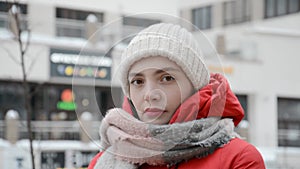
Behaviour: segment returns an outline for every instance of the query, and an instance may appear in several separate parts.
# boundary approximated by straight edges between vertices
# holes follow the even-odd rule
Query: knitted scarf
[[[100,131],[101,143],[104,152],[95,165],[95,169],[136,169],[141,165],[145,163],[152,165],[173,165],[182,161],[186,161],[195,157],[202,158],[213,152],[218,148],[229,142],[233,138],[238,135],[234,132],[234,124],[232,119],[226,118],[222,119],[215,117],[210,117],[181,123],[177,123],[162,125],[149,124],[138,120],[122,109],[115,108],[115,109],[110,110],[101,123]]]

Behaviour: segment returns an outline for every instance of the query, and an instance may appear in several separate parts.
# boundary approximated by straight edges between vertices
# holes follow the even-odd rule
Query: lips
[[[159,116],[165,112],[167,111],[157,108],[147,108],[146,110],[145,108],[144,114],[150,117],[155,117]]]

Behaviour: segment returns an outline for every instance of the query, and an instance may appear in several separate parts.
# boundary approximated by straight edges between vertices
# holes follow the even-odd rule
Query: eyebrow
[[[153,73],[155,74],[159,74],[160,73],[172,71],[177,72],[181,71],[177,68],[171,67],[166,67],[164,68],[159,69]],[[129,73],[128,77],[142,76],[142,73],[138,73],[132,72],[134,73]]]

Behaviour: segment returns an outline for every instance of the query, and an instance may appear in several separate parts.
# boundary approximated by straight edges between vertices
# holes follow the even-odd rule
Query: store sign
[[[108,57],[104,56],[101,56],[101,54],[80,54],[80,55],[74,51],[70,51],[56,50],[52,49],[51,52],[50,58],[51,68],[51,76],[68,77],[91,78],[110,80],[111,76],[111,71],[112,59]]]

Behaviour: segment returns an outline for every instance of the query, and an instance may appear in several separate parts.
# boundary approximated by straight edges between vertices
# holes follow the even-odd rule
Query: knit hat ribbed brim
[[[122,55],[122,60],[119,68],[122,88],[125,96],[129,97],[129,87],[128,74],[129,70],[134,63],[143,58],[151,56],[159,56],[166,57],[180,66],[182,70],[183,70],[195,89],[198,90],[209,83],[209,73],[207,68],[204,62],[203,63],[202,53],[197,43],[190,32],[183,28],[178,25],[171,24],[165,23],[161,23],[150,26],[143,30],[134,37],[129,44],[125,50]]]

